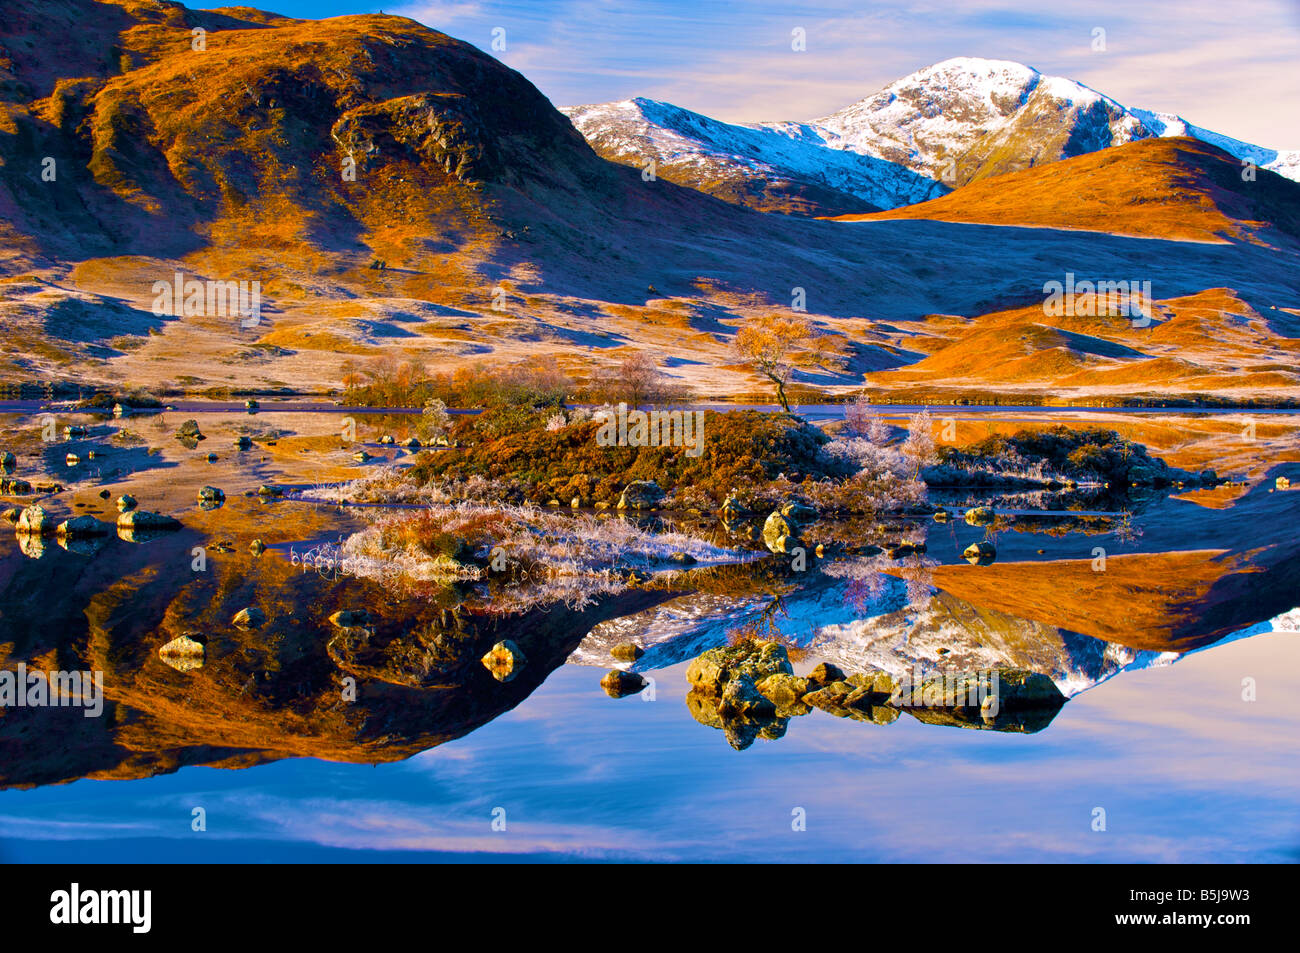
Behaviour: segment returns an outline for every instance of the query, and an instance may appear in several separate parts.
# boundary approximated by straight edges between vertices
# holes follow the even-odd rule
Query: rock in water
[[[198,502],[221,502],[225,500],[225,494],[221,489],[213,486],[208,485],[201,488],[198,494]]]
[[[516,677],[520,670],[526,663],[526,658],[517,645],[511,640],[504,640],[495,644],[481,659],[482,663],[498,682],[507,682]]]
[[[335,626],[341,628],[354,628],[367,626],[370,621],[369,613],[365,610],[341,609],[331,615],[328,620]]]
[[[124,494],[118,497],[116,503],[119,513],[124,513],[136,509],[137,505],[137,500],[131,494]]]
[[[798,524],[813,522],[818,515],[816,509],[809,505],[799,501],[788,501],[780,509],[781,515]]]
[[[232,624],[242,628],[255,628],[259,627],[265,623],[266,619],[265,613],[260,609],[254,606],[250,606],[240,610],[232,619]]]
[[[32,505],[23,509],[19,515],[15,527],[17,534],[39,535],[53,531],[55,527],[51,516],[41,505]]]
[[[611,655],[615,660],[627,662],[634,662],[644,655],[643,649],[639,646],[630,642],[617,644],[611,648]]]
[[[773,553],[786,554],[792,553],[796,548],[801,548],[803,544],[799,537],[799,528],[792,520],[778,511],[774,511],[767,517],[762,530],[762,539],[767,548]]]
[[[161,660],[178,671],[189,671],[202,667],[205,659],[205,649],[204,645],[186,636],[181,636],[165,644],[158,649]]]
[[[89,515],[84,514],[72,518],[59,524],[56,530],[56,534],[61,537],[92,537],[109,535],[109,525]]]
[[[118,529],[151,530],[172,530],[179,529],[181,524],[171,517],[148,511],[133,509],[120,514],[117,521]]]
[[[994,522],[996,515],[992,508],[985,506],[978,506],[968,510],[965,514],[964,518],[966,523],[973,526],[985,526]]]
[[[719,695],[728,681],[738,677],[748,677],[756,682],[766,676],[774,674],[794,674],[785,647],[772,640],[745,639],[732,646],[724,646],[708,650],[692,661],[688,667],[686,677],[693,688],[715,695]]]
[[[176,433],[176,437],[181,439],[200,440],[207,439],[202,433],[196,420],[192,419],[187,419],[178,429]]]
[[[993,543],[986,541],[981,541],[967,547],[963,552],[963,558],[973,565],[989,565],[996,559],[996,549]]]
[[[646,687],[647,682],[641,675],[619,670],[611,670],[600,680],[601,687],[611,698],[619,698],[638,693]]]
[[[655,481],[633,481],[624,488],[617,505],[617,509],[631,509],[638,510],[654,508],[661,502],[665,494]]]

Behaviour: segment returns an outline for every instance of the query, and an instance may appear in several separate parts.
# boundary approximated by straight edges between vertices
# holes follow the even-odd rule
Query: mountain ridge
[[[1300,150],[1283,151],[1257,146],[1197,126],[1171,114],[1131,108],[1083,84],[1011,61],[958,57],[923,68],[832,114],[804,122],[727,123],[668,104],[642,99],[560,108],[604,159],[637,166],[654,157],[670,180],[760,210],[831,216],[865,210],[839,208],[860,199],[885,210],[933,198],[974,181],[1147,138],[1189,135],[1263,168],[1300,181]],[[756,181],[777,181],[789,193],[816,186],[834,193],[783,205],[745,186]],[[764,139],[761,152],[751,144]]]

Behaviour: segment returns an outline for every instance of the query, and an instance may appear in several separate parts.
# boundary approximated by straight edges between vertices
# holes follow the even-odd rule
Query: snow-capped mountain
[[[835,113],[809,122],[729,124],[669,104],[643,99],[561,109],[601,156],[640,168],[653,158],[659,176],[734,202],[762,209],[820,214],[859,202],[886,209],[932,198],[974,180],[1156,136],[1192,136],[1290,178],[1300,180],[1300,150],[1280,151],[1256,146],[1195,126],[1176,116],[1126,106],[1082,84],[1009,61],[957,57],[922,69]]]
[[[601,157],[640,168],[653,159],[657,176],[710,193],[729,201],[769,211],[791,211],[809,214],[832,214],[873,211],[918,202],[944,194],[949,190],[931,177],[894,162],[861,151],[831,146],[824,132],[811,124],[749,125],[729,124],[670,104],[641,98],[618,102],[562,109]]]

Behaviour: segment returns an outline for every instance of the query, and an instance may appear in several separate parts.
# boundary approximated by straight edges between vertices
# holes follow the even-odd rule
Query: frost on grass
[[[419,504],[423,505],[449,504],[457,500],[488,500],[494,493],[494,488],[489,480],[476,475],[452,485],[444,480],[421,483],[413,482],[404,468],[393,466],[375,468],[362,477],[338,484],[319,485],[299,495],[304,499],[337,504]]]
[[[471,582],[475,595],[465,600],[490,611],[514,612],[560,602],[575,608],[590,604],[597,596],[619,592],[628,586],[631,571],[646,573],[678,568],[682,563],[703,566],[753,559],[752,554],[725,548],[676,532],[654,532],[619,518],[553,512],[531,505],[492,504],[463,502],[432,505],[429,509],[377,516],[373,524],[344,540],[341,551],[351,573],[412,591]]]

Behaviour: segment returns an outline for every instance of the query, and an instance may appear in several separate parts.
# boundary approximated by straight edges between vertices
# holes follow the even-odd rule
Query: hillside
[[[1252,181],[1243,180],[1241,163],[1218,148],[1189,137],[1146,140],[976,182],[933,200],[868,216],[842,216],[841,220],[919,219],[1037,227],[1082,229],[1145,237],[1209,241],[1250,238],[1267,231],[1270,224],[1289,237],[1300,238],[1300,184],[1260,168]]]
[[[376,15],[303,22],[238,7],[207,12],[130,0],[11,0],[0,37],[0,117],[0,383],[127,385],[185,393],[290,390],[326,394],[340,386],[344,363],[386,356],[443,370],[543,356],[578,379],[637,350],[648,350],[680,383],[705,396],[764,393],[760,379],[735,363],[729,348],[737,327],[757,315],[788,311],[802,289],[811,321],[842,338],[850,359],[842,370],[802,370],[798,382],[834,391],[857,387],[867,373],[934,378],[924,360],[957,340],[948,324],[997,327],[1003,314],[1041,307],[1044,283],[1067,273],[1149,280],[1163,302],[1225,288],[1262,320],[1260,362],[1288,353],[1299,296],[1293,184],[1265,172],[1249,185],[1231,177],[1232,160],[1191,140],[1144,141],[979,182],[906,212],[846,222],[767,214],[738,206],[724,181],[709,195],[673,182],[671,163],[651,182],[635,167],[603,159],[529,81],[483,52],[408,19]],[[261,314],[249,327],[222,313],[153,313],[156,282],[171,283],[178,272],[196,280],[260,282]],[[1056,337],[1024,379],[1034,389],[1084,371],[1112,345],[1148,352],[1103,330],[1099,346]],[[810,211],[849,195],[751,169],[771,203]],[[1284,367],[1228,381],[1235,393],[1294,391]],[[1011,222],[981,211],[1018,200],[998,195],[999,182],[1036,192]],[[917,182],[913,173],[839,149],[849,162],[888,173],[881,183]],[[1148,382],[1116,373],[1100,384],[1112,393],[1146,392]],[[1225,352],[1210,377],[1248,365]],[[799,153],[759,151],[754,163],[781,161]],[[773,142],[771,130],[749,129],[755,148]],[[1207,325],[1206,352],[1221,347],[1218,328]],[[932,214],[970,204],[969,219]],[[946,383],[958,390],[980,376],[964,374]],[[206,30],[204,50],[192,48],[195,27]]]

